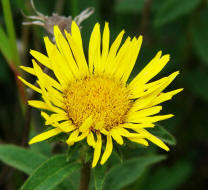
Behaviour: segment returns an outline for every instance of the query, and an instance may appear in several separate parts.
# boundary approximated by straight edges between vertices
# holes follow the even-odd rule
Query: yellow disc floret
[[[29,144],[31,144],[45,140],[64,132],[68,136],[66,143],[71,146],[78,142],[85,140],[88,145],[94,149],[92,167],[95,167],[99,161],[102,165],[107,161],[113,150],[114,143],[124,145],[124,138],[136,143],[148,146],[150,141],[165,150],[169,150],[168,146],[160,139],[150,133],[146,128],[154,127],[154,123],[166,119],[171,118],[173,114],[162,115],[158,115],[162,108],[161,103],[169,100],[176,94],[184,89],[179,89],[167,92],[163,92],[180,72],[175,72],[170,75],[156,81],[152,80],[165,66],[170,59],[170,55],[163,55],[160,50],[148,64],[136,75],[127,86],[127,82],[136,62],[142,42],[142,36],[132,38],[128,37],[122,45],[124,32],[122,30],[110,46],[110,32],[108,23],[105,24],[102,36],[99,23],[96,23],[92,32],[89,43],[88,54],[88,61],[86,60],[83,48],[81,33],[77,24],[73,21],[71,25],[71,34],[66,31],[64,36],[58,27],[54,25],[54,35],[55,43],[52,43],[47,36],[44,39],[48,56],[43,55],[39,52],[32,50],[30,54],[34,57],[33,68],[21,66],[23,70],[37,77],[37,82],[38,86],[32,84],[19,76],[20,80],[32,89],[41,95],[41,100],[28,100],[29,105],[42,110],[41,113],[45,120],[45,124],[54,127],[36,136],[30,140]],[[50,70],[51,75],[44,72],[39,63]]]
[[[93,127],[99,122],[104,122],[105,129],[109,129],[120,124],[124,123],[125,116],[129,109],[131,104],[129,97],[129,92],[125,85],[118,81],[113,79],[102,76],[98,76],[92,75],[76,81],[70,84],[65,92],[64,99],[65,99],[66,111],[70,120],[78,127],[89,117],[92,116],[94,124],[92,125]]]

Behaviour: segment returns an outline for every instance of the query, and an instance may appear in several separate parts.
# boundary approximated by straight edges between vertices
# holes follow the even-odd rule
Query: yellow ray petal
[[[76,142],[80,141],[84,139],[88,136],[89,132],[89,129],[88,131],[82,132],[81,135],[77,136],[77,139],[76,137],[75,142]]]
[[[46,92],[46,87],[50,86],[49,85],[45,79],[43,75],[42,69],[40,67],[33,59],[33,67],[35,72],[38,79],[37,83],[38,83],[41,89],[42,95],[42,97],[45,103],[51,108],[53,107],[50,101],[50,99],[48,95],[49,95],[47,91]]]
[[[71,49],[73,53],[73,55],[78,66],[80,73],[81,74],[84,76],[88,75],[89,72],[87,63],[85,57],[83,50],[84,49],[80,49],[80,47],[70,34],[66,31],[65,30],[65,34]]]
[[[47,131],[36,136],[32,138],[29,142],[29,144],[31,144],[39,142],[47,139],[58,134],[62,132],[60,129],[56,128],[53,129],[48,131]]]
[[[130,61],[133,53],[133,49],[135,42],[135,38],[132,38],[134,39],[130,42],[129,43],[127,46],[126,52],[124,54],[122,58],[119,62],[119,65],[118,63],[114,73],[115,77],[116,78],[123,81],[122,78],[130,65]],[[120,55],[118,53],[116,57]],[[128,38],[127,39],[128,41]]]
[[[150,105],[147,106],[153,106],[157,105],[161,103],[169,100],[173,98],[172,97],[182,91],[183,91],[182,87],[181,89],[174,90],[166,93],[162,93],[154,99]]]
[[[99,130],[100,131],[104,125],[104,121],[99,121],[101,122],[96,123],[94,129]]]
[[[78,128],[77,130],[73,131],[70,135],[66,142],[69,146],[75,145],[73,144],[75,143],[77,136],[78,138],[79,132]]]
[[[41,75],[44,80],[48,82],[46,83],[52,86],[60,91],[64,91],[63,90],[60,84],[54,79],[50,77],[50,76],[43,72],[41,72]],[[36,75],[36,73],[34,69],[35,68],[25,67],[21,66],[21,68],[31,74]],[[33,59],[32,62],[33,64],[38,65],[36,61]]]
[[[144,37],[140,36],[139,37],[133,45],[133,49],[129,52],[133,52],[131,54],[130,60],[127,62],[129,63],[124,65],[126,66],[124,70],[125,70],[124,74],[122,78],[122,81],[125,82],[127,81],[132,71],[135,64],[141,48],[143,38]]]
[[[89,146],[95,147],[96,142],[95,141],[93,133],[90,131],[88,134],[87,138],[87,142]]]
[[[62,114],[58,113],[54,114],[52,114],[48,120],[47,119],[45,124],[48,125],[55,123],[55,122],[64,121],[68,120],[67,114],[65,112]]]
[[[166,81],[168,77],[164,77],[160,79],[152,82],[150,82],[144,85],[144,90],[146,90],[150,89],[150,88],[158,85],[161,84]]]
[[[169,149],[165,143],[164,143],[158,138],[153,135],[146,130],[144,129],[140,129],[140,133],[146,135],[146,138],[158,146],[167,151],[169,151]]]
[[[138,88],[132,89],[131,92],[132,92],[130,98],[132,99],[136,99],[147,95],[152,93],[161,87],[162,85],[163,84],[167,81],[168,81],[168,77],[165,77],[163,81],[162,81],[163,83],[159,83],[155,85],[150,87],[151,88],[146,88],[145,89],[146,85],[143,85],[143,89],[141,86],[141,89],[138,85]]]
[[[105,128],[101,128],[100,131],[101,133],[105,135],[109,135],[110,134],[109,131],[108,132]]]
[[[139,111],[135,111],[131,112],[131,109],[129,112],[127,116],[128,120],[135,119],[135,118],[149,116],[154,115],[158,113],[162,110],[162,106],[156,106],[154,107],[153,107],[145,109]]]
[[[148,124],[144,123],[140,124],[132,123],[126,123],[122,126],[125,128],[133,129],[134,131],[134,129],[149,128],[153,128],[155,125],[151,123],[146,123]]]
[[[49,106],[44,102],[36,100],[29,100],[28,103],[30,106],[40,109],[51,110]]]
[[[111,64],[115,58],[116,56],[116,54],[122,40],[123,36],[125,32],[126,31],[122,30],[119,35],[118,35],[116,39],[111,46],[107,59],[105,65],[105,69],[106,73],[112,72],[111,71]]]
[[[141,85],[139,85],[134,87],[134,89],[131,89],[131,97],[132,99],[136,98],[140,98],[141,97],[146,96],[153,92],[159,88],[162,86],[160,85],[162,85],[168,81],[168,77],[163,77],[163,78],[153,82],[148,83],[144,85],[139,86]]]
[[[168,62],[170,58],[170,56],[169,55],[165,55],[160,58],[161,54],[161,52],[158,52],[157,54],[143,70],[134,78],[130,84],[131,87],[137,84],[144,84],[146,83],[150,80],[162,70],[163,68]]]
[[[123,127],[123,125],[122,125],[115,127],[115,130],[118,136],[119,134],[122,138],[122,136],[127,137],[134,137],[139,138],[143,138],[145,137],[141,135],[141,134],[129,132],[128,130]]]
[[[33,85],[22,78],[23,77],[18,76],[19,81],[20,80],[26,85],[30,88],[37,92],[41,94],[42,93],[41,89]]]
[[[105,163],[110,156],[112,152],[113,148],[113,144],[112,139],[110,135],[107,135],[107,140],[105,150],[101,159],[101,163],[100,161],[101,165],[103,165]]]
[[[146,117],[142,117],[127,119],[128,122],[137,123],[152,123],[157,122],[159,121],[168,119],[174,116],[175,115],[169,114],[167,115],[162,115],[154,116]]]
[[[139,144],[141,144],[145,146],[148,146],[149,144],[146,140],[141,138],[129,137],[128,139],[133,142],[135,142]]]
[[[68,80],[72,78],[72,76],[70,72],[69,75],[66,73],[66,69],[63,68],[63,65],[66,64],[64,59],[61,56],[56,47],[48,38],[49,37],[45,37],[44,39],[46,47],[53,71],[57,79],[61,84],[64,87],[62,88],[66,88],[68,84],[69,81]]]
[[[102,46],[102,51],[101,66],[101,70],[104,71],[105,69],[105,64],[108,54],[109,48],[110,38],[109,23],[107,22],[105,22],[104,31],[103,31]]]
[[[76,129],[76,128],[72,123],[71,121],[66,121],[62,122],[62,123],[57,125],[58,129],[59,128],[64,132],[70,132]]]
[[[120,79],[122,76],[124,72],[124,69],[129,60],[131,55],[131,51],[130,51],[132,48],[133,43],[130,38],[131,37],[128,37],[123,44],[119,50],[115,58],[112,62],[110,66],[111,66],[111,70],[110,70],[107,72],[116,78]]]
[[[41,116],[46,120],[47,120],[51,117],[45,112],[41,111]]]
[[[79,70],[72,54],[71,50],[67,41],[58,27],[59,26],[54,26],[54,34],[56,41],[56,43],[60,51],[60,52],[65,59],[66,61],[66,66],[70,71],[71,72],[72,72],[75,77],[78,78],[80,74],[79,71]],[[74,30],[73,31],[74,33]]]
[[[98,69],[98,64],[100,64],[100,45],[101,41],[100,28],[100,26],[97,22],[94,27],[91,35],[89,44],[88,55],[89,69],[90,73],[92,73],[96,70]],[[97,63],[97,59],[99,62],[99,63]]]
[[[48,75],[44,73],[43,72],[43,77],[44,77],[46,81],[49,81],[47,82],[51,85],[49,86],[52,86],[58,90],[61,91],[63,91],[63,87],[54,79],[52,78]]]
[[[97,140],[95,146],[94,154],[93,157],[92,168],[94,168],[97,164],[98,161],[100,157],[102,145],[102,138],[100,133],[98,132],[96,133],[97,137]]]
[[[30,50],[30,54],[38,61],[42,64],[50,69],[52,68],[50,62],[49,58],[41,53],[37,51],[34,50]]]
[[[112,129],[110,132],[110,133],[113,138],[118,144],[123,145],[123,139],[121,135],[117,133],[119,132],[115,129]]]
[[[68,65],[66,60],[64,58],[60,53],[56,47],[54,45],[53,51],[52,49],[53,54],[50,56],[49,57],[54,72],[60,82],[64,79],[64,81],[70,81],[74,80],[74,77],[71,71],[71,70]]]
[[[75,21],[72,21],[71,28],[71,33],[72,37],[77,44],[80,49],[83,49],[82,40],[81,33],[79,28]]]
[[[144,76],[146,72],[152,68],[150,66],[156,63],[158,63],[159,60],[162,54],[162,53],[160,50],[153,59],[146,65],[144,69],[141,70],[143,71],[140,71],[138,75],[130,82],[129,87],[130,88],[135,88],[133,87],[139,85],[138,81],[141,80],[142,76]]]
[[[48,57],[52,55],[54,47],[54,44],[50,41],[48,37],[44,37],[44,41],[46,48],[46,52],[47,50]]]
[[[167,77],[166,76],[166,80],[162,83],[160,85],[155,91],[150,94],[149,94],[146,96],[142,97],[135,101],[134,105],[132,106],[131,111],[133,111],[134,109],[134,111],[138,110],[143,109],[152,103],[157,96],[172,82],[179,73],[178,71],[173,73]]]
[[[89,130],[89,129],[92,125],[93,121],[93,117],[91,116],[87,118],[79,128],[80,133],[81,132],[85,132]]]
[[[20,66],[21,69],[27,72],[32,75],[36,75],[34,69],[30,67]]]
[[[53,105],[58,107],[62,109],[65,108],[64,99],[62,94],[51,86],[48,86],[48,96]]]

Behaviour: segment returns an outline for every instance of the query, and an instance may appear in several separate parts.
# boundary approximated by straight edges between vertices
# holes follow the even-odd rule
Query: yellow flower
[[[168,76],[153,82],[149,82],[152,78],[160,72],[169,60],[169,55],[162,56],[162,51],[158,52],[146,67],[128,84],[127,82],[136,61],[142,42],[142,36],[132,39],[128,37],[119,49],[125,31],[121,32],[110,47],[110,35],[108,23],[105,24],[103,35],[101,36],[99,23],[95,25],[90,38],[88,53],[88,64],[84,54],[81,35],[78,27],[74,21],[71,27],[71,34],[65,31],[65,38],[62,34],[57,26],[54,27],[55,45],[46,36],[44,39],[48,56],[42,54],[33,50],[30,52],[35,59],[54,73],[54,77],[50,76],[42,71],[41,67],[33,60],[33,68],[20,66],[23,70],[37,77],[38,88],[19,77],[20,80],[35,91],[41,94],[43,101],[35,100],[28,100],[29,105],[46,111],[41,111],[41,115],[46,119],[45,125],[53,125],[53,129],[38,135],[33,138],[29,143],[30,144],[45,140],[60,133],[67,133],[69,136],[66,142],[70,146],[79,141],[86,139],[87,144],[94,148],[94,153],[92,167],[95,167],[99,160],[103,165],[112,153],[114,141],[122,146],[124,138],[143,145],[148,146],[148,140],[168,151],[169,149],[160,139],[154,136],[145,129],[154,127],[154,123],[161,120],[167,119],[173,116],[172,114],[166,115],[154,115],[159,113],[162,107],[157,105],[171,99],[173,95],[179,93],[182,89],[175,90],[165,93],[161,92],[172,82],[179,72],[175,72]],[[101,158],[102,147],[103,141],[106,146]]]

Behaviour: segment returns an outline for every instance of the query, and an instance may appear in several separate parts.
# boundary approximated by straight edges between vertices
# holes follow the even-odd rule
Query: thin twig
[[[141,34],[145,35],[144,34],[146,33],[148,25],[149,25],[149,20],[150,10],[151,4],[151,0],[145,0],[144,9],[143,9],[141,22],[140,29]]]

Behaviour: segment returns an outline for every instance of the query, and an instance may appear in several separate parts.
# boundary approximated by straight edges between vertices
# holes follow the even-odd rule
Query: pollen
[[[118,81],[104,76],[98,76],[92,75],[76,81],[71,83],[66,90],[64,94],[65,106],[66,111],[70,120],[72,121],[75,126],[79,127],[90,115],[93,119],[92,130],[98,121],[104,123],[103,127],[108,130],[120,124],[124,123],[126,115],[131,106],[131,101],[129,97],[129,92],[125,85]]]

